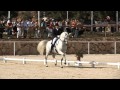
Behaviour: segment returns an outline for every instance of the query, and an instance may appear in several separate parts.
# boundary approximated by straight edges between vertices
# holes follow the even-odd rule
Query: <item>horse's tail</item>
[[[38,50],[39,54],[44,55],[46,47],[46,45],[48,41],[49,40],[43,40],[41,41],[40,41],[37,47],[37,52]]]

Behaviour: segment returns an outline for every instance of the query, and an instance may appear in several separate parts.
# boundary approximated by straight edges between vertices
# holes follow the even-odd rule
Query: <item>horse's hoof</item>
[[[65,65],[67,64],[65,63],[64,63]]]
[[[57,66],[57,64],[54,65]]]
[[[63,68],[63,66],[60,67]]]
[[[48,65],[45,66],[48,67]]]

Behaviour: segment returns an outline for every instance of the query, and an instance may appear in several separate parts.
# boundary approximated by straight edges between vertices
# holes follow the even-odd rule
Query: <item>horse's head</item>
[[[68,32],[62,32],[60,36],[60,39],[66,43],[66,45],[69,38],[69,36]]]

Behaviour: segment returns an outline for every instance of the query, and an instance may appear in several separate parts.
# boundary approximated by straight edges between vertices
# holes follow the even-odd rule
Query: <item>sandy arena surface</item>
[[[120,69],[117,68],[117,66],[105,65],[96,65],[95,68],[92,68],[90,64],[82,64],[82,67],[73,66],[71,63],[71,66],[65,66],[65,64],[63,68],[60,68],[60,64],[59,62],[57,66],[54,65],[54,63],[48,62],[48,67],[45,67],[43,63],[44,62],[27,62],[26,64],[22,64],[22,61],[7,61],[5,64],[1,59],[0,61],[0,79],[120,79]],[[82,57],[82,61],[90,61],[107,62],[120,62],[120,54],[101,54],[93,54],[91,55],[85,54],[83,58]],[[44,59],[44,56],[40,55],[20,55],[22,56],[16,55],[18,56],[0,56],[0,58],[5,57],[11,58],[9,57],[16,58],[21,58],[21,59],[25,57],[25,58],[30,59]],[[75,55],[67,55],[67,60],[76,60]],[[60,59],[60,55],[57,55],[56,58],[59,59]],[[52,59],[51,54],[48,58],[48,59]]]

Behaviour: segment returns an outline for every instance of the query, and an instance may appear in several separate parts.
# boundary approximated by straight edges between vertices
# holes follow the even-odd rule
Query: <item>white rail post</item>
[[[4,59],[5,58],[7,57],[3,57],[3,58],[3,62],[6,63],[8,61]]]
[[[95,61],[92,61],[91,64],[91,65],[94,69],[95,65]]]
[[[26,64],[25,58],[23,58],[23,64]]]

